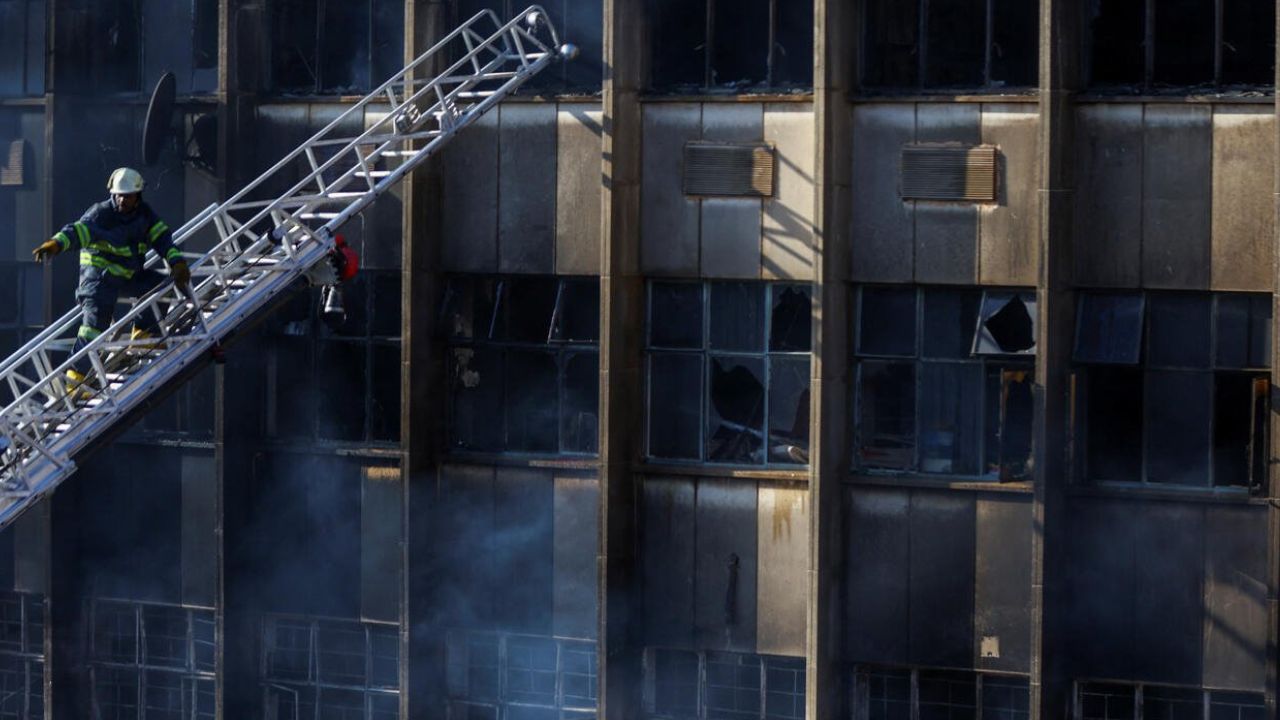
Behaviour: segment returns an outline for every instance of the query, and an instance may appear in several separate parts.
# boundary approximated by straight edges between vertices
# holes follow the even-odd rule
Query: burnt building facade
[[[580,58],[547,70],[343,230],[363,263],[340,327],[321,322],[315,290],[302,289],[113,443],[0,537],[0,718],[344,718],[981,719],[1271,718],[1276,716],[1280,521],[1272,412],[1277,245],[1276,4],[1251,0],[559,0],[543,5]],[[147,176],[146,199],[174,226],[250,181],[464,19],[487,8],[508,19],[524,8],[513,0],[0,0],[0,352],[8,353],[73,304],[74,259],[35,265],[29,251],[96,199],[113,167],[137,164],[149,91],[165,70],[178,80],[172,132]]]

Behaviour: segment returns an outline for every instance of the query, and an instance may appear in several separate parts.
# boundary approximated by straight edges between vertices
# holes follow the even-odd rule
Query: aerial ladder
[[[452,138],[557,59],[575,57],[575,47],[562,44],[546,12],[534,5],[505,24],[489,9],[469,19],[225,202],[206,208],[173,233],[176,246],[213,229],[218,239],[208,253],[183,252],[192,270],[191,288],[184,294],[170,281],[139,299],[100,336],[72,354],[80,309],[68,312],[0,364],[0,388],[13,398],[0,410],[0,530],[75,472],[77,459],[121,428],[150,398],[220,352],[220,344],[277,303],[302,279],[328,287],[337,282],[335,232],[444,146]],[[130,340],[134,320],[147,314],[157,318],[165,339]],[[64,372],[83,359],[92,367],[93,386],[70,387]],[[364,125],[365,109],[386,114],[355,135],[350,128]],[[152,254],[146,265],[154,268],[161,260]]]

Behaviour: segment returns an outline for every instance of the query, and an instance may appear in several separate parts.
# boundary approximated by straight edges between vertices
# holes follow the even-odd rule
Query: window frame
[[[713,662],[736,661],[753,660],[759,663],[758,691],[759,695],[759,719],[764,720],[779,716],[769,714],[769,676],[771,671],[798,674],[800,693],[786,693],[794,699],[800,698],[802,718],[805,692],[804,678],[807,671],[803,657],[726,651],[696,650],[659,646],[649,646],[644,649],[644,664],[642,713],[645,720],[707,720],[712,710],[708,696],[711,685],[709,677],[709,667]],[[659,653],[679,653],[689,656],[695,656],[696,666],[696,710],[694,715],[675,714],[658,710],[657,659]]]
[[[984,470],[991,450],[988,440],[994,428],[988,428],[989,380],[994,369],[1000,372],[1000,394],[1005,395],[1007,375],[1012,372],[1029,372],[1034,379],[1038,349],[1033,347],[1029,352],[995,354],[976,352],[986,298],[993,294],[1030,295],[1035,298],[1035,288],[992,286],[939,286],[914,284],[894,285],[863,283],[855,285],[850,357],[852,366],[851,407],[851,470],[855,476],[874,478],[909,478],[932,482],[998,482],[1002,484],[1030,483],[1031,477],[1006,477],[1003,462],[994,477]],[[966,367],[975,366],[981,369],[980,396],[977,412],[980,422],[976,452],[979,473],[947,472],[931,472],[922,469],[922,434],[921,430],[922,366],[940,364]],[[863,431],[862,414],[864,365],[868,362],[911,367],[913,393],[912,410],[911,462],[906,468],[870,467],[861,461]],[[914,296],[913,350],[910,355],[862,352],[863,318],[863,293],[865,289],[913,292]],[[925,356],[924,350],[926,307],[926,295],[932,292],[975,295],[976,303],[972,337],[968,338],[969,354],[962,358]],[[995,418],[1000,427],[994,429],[1000,437],[1004,437],[1004,409],[1002,405]],[[1033,312],[1032,319],[1038,326],[1038,319]],[[1028,455],[1035,455],[1033,446]]]
[[[872,675],[893,673],[908,675],[909,689],[908,693],[909,715],[913,718],[920,717],[921,694],[919,690],[921,673],[962,675],[972,678],[974,692],[972,711],[974,720],[981,720],[984,694],[984,679],[1022,680],[1027,682],[1028,709],[1024,716],[1027,720],[1031,717],[1030,706],[1030,677],[1026,674],[1016,672],[870,664],[855,664],[851,671],[852,677],[849,684],[850,706],[853,710],[852,717],[856,720],[866,720],[870,715],[870,698],[868,680]],[[1010,713],[1010,709],[1002,709],[997,712]],[[998,717],[1008,717],[1004,713]]]
[[[450,710],[462,712],[472,708],[489,709],[497,713],[510,707],[523,707],[557,711],[564,717],[593,717],[599,705],[597,684],[600,672],[599,658],[594,643],[589,640],[497,631],[452,628],[445,630],[446,660],[446,703]],[[514,672],[524,671],[547,673],[549,669],[513,668],[511,647],[522,642],[555,645],[554,685],[551,702],[540,702],[528,697],[516,697],[509,684]],[[496,685],[493,696],[472,693],[469,684],[464,690],[453,685],[454,667],[466,672],[468,679],[473,666],[468,662],[455,663],[454,649],[460,645],[470,648],[472,640],[481,640],[494,645],[496,665],[484,666],[495,674]],[[571,677],[588,679],[584,686],[593,694],[590,698],[570,693],[568,681]],[[568,666],[567,659],[572,654],[586,654],[589,672],[575,672]],[[590,707],[578,701],[583,699],[594,701]]]
[[[361,694],[363,718],[373,720],[377,712],[373,707],[376,700],[398,702],[400,694],[399,647],[399,624],[363,619],[344,619],[271,613],[263,615],[260,631],[258,680],[264,717],[273,717],[269,711],[275,693],[290,693],[296,699],[308,693],[308,699],[319,714],[326,692],[356,694]],[[331,681],[322,676],[322,659],[326,653],[321,646],[321,633],[336,631],[363,634],[363,683],[345,683]],[[307,673],[305,678],[272,677],[271,652],[276,646],[271,645],[281,624],[289,624],[295,629],[305,629],[307,640]],[[374,681],[375,635],[396,640],[396,685],[381,684]]]
[[[1084,679],[1075,679],[1072,684],[1070,720],[1085,720],[1083,696],[1089,688],[1120,690],[1131,690],[1133,694],[1133,702],[1132,715],[1126,716],[1130,720],[1143,716],[1146,688],[1154,689],[1200,693],[1204,720],[1209,720],[1216,696],[1255,696],[1261,703],[1256,706],[1248,706],[1238,702],[1224,702],[1224,704],[1240,707],[1260,707],[1265,718],[1265,702],[1261,693],[1159,683],[1150,683]]]

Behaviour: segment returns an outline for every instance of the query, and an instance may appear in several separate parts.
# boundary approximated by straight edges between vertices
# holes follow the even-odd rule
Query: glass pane
[[[1087,369],[1085,398],[1088,407],[1084,417],[1085,427],[1086,471],[1090,479],[1132,482],[1141,480],[1141,459],[1143,404],[1143,380],[1141,370],[1124,367],[1097,367]]]
[[[1161,0],[1154,5],[1155,16],[1153,81],[1157,84],[1177,85],[1182,86],[1214,82],[1215,0]]]
[[[1023,367],[1003,368],[988,368],[989,377],[994,376],[999,408],[998,422],[994,426],[988,422],[988,458],[992,453],[992,442],[998,449],[997,461],[994,465],[988,464],[988,471],[995,471],[1002,482],[1030,480],[1032,468],[1032,438],[1034,407],[1033,390],[1034,372],[1031,368]]]
[[[319,393],[319,434],[324,438],[347,441],[363,441],[365,430],[366,400],[368,393],[368,381],[366,367],[368,346],[362,341],[328,341],[320,343],[317,368],[320,376],[320,387],[333,390]],[[296,388],[294,392],[303,392],[303,388]]]
[[[567,356],[565,367],[561,414],[561,447],[564,452],[596,453],[598,445],[598,422],[597,418],[599,393],[598,353],[582,353]]]
[[[774,86],[791,87],[812,87],[813,69],[813,43],[814,29],[812,0],[788,0],[776,4],[775,40],[773,49],[771,82]]]
[[[710,284],[710,348],[718,350],[761,352],[764,345],[764,316],[763,312],[764,286],[758,283],[726,283],[719,282]]]
[[[675,650],[655,650],[654,655],[654,692],[655,712],[676,717],[683,717],[696,714],[698,709],[699,665],[697,653]]]
[[[370,326],[370,335],[384,337],[400,337],[402,314],[401,277],[398,272],[381,272],[372,276],[373,297],[372,316]]]
[[[811,345],[812,311],[811,290],[810,286],[780,286],[774,285],[772,291],[772,311],[769,350],[773,352],[809,352]]]
[[[1038,83],[1038,19],[1038,3],[1021,0],[994,0],[992,6],[993,36],[991,40],[991,73],[990,84],[994,86],[1035,87]]]
[[[809,384],[810,364],[808,358],[772,357],[770,361],[769,384],[769,462],[807,464],[809,456],[809,439],[810,399]]]
[[[1144,82],[1145,72],[1144,49],[1145,45],[1146,3],[1138,0],[1103,0],[1089,5],[1090,73],[1090,84],[1099,85],[1140,84]]]
[[[471,450],[501,450],[504,444],[503,423],[503,358],[500,350],[484,347],[470,348],[454,348],[450,352],[451,443],[453,447]]]
[[[1222,47],[1222,84],[1243,83],[1269,85],[1274,84],[1275,44],[1275,3],[1256,0],[1225,0],[1223,14]]]
[[[1035,294],[1029,293],[1009,293],[989,292],[984,294],[979,324],[974,341],[974,355],[1022,354],[1033,355],[1036,347],[1037,310]]]
[[[652,3],[650,7],[652,50],[651,86],[656,89],[693,88],[704,85],[707,43],[706,39],[707,23],[706,0]]]
[[[975,87],[985,84],[986,0],[930,0],[924,7],[928,7],[925,82],[927,87]]]
[[[649,334],[651,347],[699,349],[703,347],[702,334],[702,286],[694,283],[653,283],[650,287],[650,301]]]
[[[553,453],[558,451],[558,370],[555,355],[547,352],[515,350],[508,350],[505,367],[507,450],[514,451]]]
[[[927,357],[957,359],[970,357],[981,296],[977,291],[926,290],[923,297],[924,309],[923,355]]]
[[[982,366],[975,363],[922,363],[921,370],[920,412],[920,471],[930,473],[957,474],[977,474],[979,469],[978,452],[981,423]]]
[[[365,667],[366,656],[364,627],[354,623],[320,622],[317,628],[317,666],[318,678],[321,683],[344,685],[364,685],[366,676]]]
[[[158,606],[143,606],[142,612],[144,636],[144,663],[148,665],[184,668],[188,665],[187,639],[187,612],[181,608]]]
[[[766,699],[765,716],[766,720],[805,720],[805,662],[803,658],[777,658],[765,658],[766,668]]]
[[[599,336],[599,283],[595,280],[588,281],[566,281],[562,284],[553,338],[569,342],[596,342]]]
[[[1214,378],[1213,448],[1214,482],[1216,486],[1249,486],[1251,482],[1251,461],[1254,455],[1255,446],[1266,446],[1265,426],[1255,428],[1254,397],[1254,376],[1241,373],[1217,373]]]
[[[372,348],[371,399],[370,431],[372,440],[388,442],[396,442],[400,440],[401,350],[399,345],[374,344]]]
[[[1270,366],[1271,301],[1269,296],[1222,294],[1217,296],[1215,363],[1218,368],[1265,368]]]
[[[742,720],[760,717],[761,660],[759,656],[727,653],[708,653],[706,675],[706,715],[708,719]]]
[[[731,3],[713,2],[713,26],[710,41],[712,51],[711,64],[711,84],[741,88],[764,83],[767,78],[771,16],[771,0],[737,0]]]
[[[759,358],[746,358],[726,356],[711,356],[710,361],[706,459],[711,462],[744,463],[759,463],[763,461],[762,445],[764,412],[764,361]]]
[[[1204,700],[1203,691],[1195,689],[1162,687],[1149,685],[1143,689],[1143,720],[1204,720]]]
[[[1148,299],[1148,347],[1147,366],[1155,367],[1208,368],[1210,359],[1210,297],[1206,295],[1176,295],[1154,294]]]
[[[862,354],[911,356],[915,355],[916,293],[914,289],[867,288],[862,288],[859,317],[858,352]]]
[[[865,5],[865,26],[866,60],[862,81],[864,86],[910,88],[918,85],[919,29],[919,3],[896,0],[868,0]]]
[[[1144,304],[1142,295],[1122,295],[1084,294],[1080,300],[1074,354],[1074,361],[1084,363],[1101,363],[1134,364],[1138,362],[1142,329]]]
[[[655,457],[675,459],[698,459],[701,429],[702,379],[702,356],[689,354],[655,354],[650,356],[649,388],[650,392],[649,413],[649,454]]]
[[[911,684],[910,671],[902,670],[881,670],[867,673],[864,677],[867,695],[868,720],[911,720]]]
[[[1221,692],[1210,692],[1209,720],[1262,720],[1266,715],[1265,701],[1262,695],[1249,693]]]
[[[446,336],[456,338],[491,338],[497,333],[494,311],[497,298],[498,282],[491,279],[452,277],[448,281],[442,307],[441,328]]]
[[[976,688],[975,675],[971,673],[932,671],[920,671],[918,676],[919,712],[919,720],[973,720],[976,712]]]
[[[544,344],[549,340],[553,312],[559,284],[554,278],[536,277],[521,277],[504,279],[505,293],[502,299],[505,311],[498,314],[505,317],[506,324],[501,338],[514,342]]]
[[[1146,432],[1147,478],[1148,482],[1195,486],[1208,486],[1209,472],[1212,373],[1149,371],[1147,375],[1146,398]]]
[[[1135,696],[1135,687],[1128,685],[1111,685],[1088,683],[1080,686],[1079,698],[1081,710],[1081,720],[1132,720],[1136,717]]]
[[[556,700],[557,648],[555,640],[547,638],[520,638],[510,637],[507,643],[507,664],[504,700],[553,706]]]
[[[587,708],[592,709],[596,707],[598,672],[596,649],[593,643],[565,643],[562,647],[562,665],[564,706],[570,708]]]
[[[984,675],[982,679],[982,720],[1024,720],[1029,717],[1029,681],[1025,678]]]
[[[915,367],[909,363],[873,361],[862,361],[859,367],[859,382],[857,390],[857,417],[855,423],[858,441],[856,465],[866,468],[907,469],[914,467],[915,434]]]

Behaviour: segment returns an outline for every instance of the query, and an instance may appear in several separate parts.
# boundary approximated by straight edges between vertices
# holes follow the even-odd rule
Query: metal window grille
[[[585,718],[595,716],[598,669],[594,643],[548,637],[461,630],[452,630],[447,635],[448,687],[452,717],[494,717],[511,718],[532,717]]]
[[[981,672],[914,668],[859,666],[854,669],[853,697],[854,717],[860,720],[1017,720],[1029,717],[1030,690],[1028,677]]]
[[[44,597],[36,594],[9,592],[0,594],[0,720],[38,720],[44,716]]]
[[[800,658],[737,653],[685,651],[651,647],[646,654],[646,679],[645,702],[647,717],[677,720],[791,720],[805,717],[805,660]]]
[[[1266,716],[1265,699],[1261,693],[1212,690],[1196,687],[1085,681],[1078,681],[1075,687],[1074,720],[1132,720],[1136,718],[1196,717],[1217,720],[1260,720]]]
[[[262,628],[262,688],[265,717],[281,720],[390,720],[397,717],[399,704],[399,638],[397,625],[359,621],[272,615],[265,617]]]

